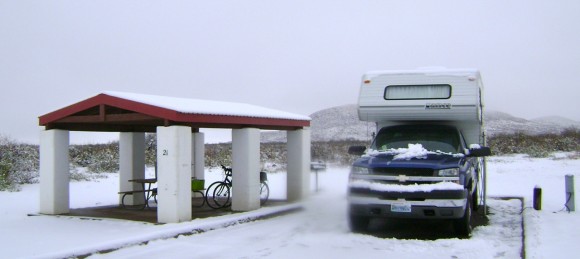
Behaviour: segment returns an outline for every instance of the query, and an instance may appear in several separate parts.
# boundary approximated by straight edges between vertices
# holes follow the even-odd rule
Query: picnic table
[[[145,202],[141,208],[149,207],[149,201],[153,198],[157,203],[157,199],[156,197],[158,192],[157,188],[154,188],[153,184],[157,182],[157,178],[147,178],[143,179],[130,179],[129,182],[140,183],[142,187],[141,190],[136,190],[119,192],[119,194],[123,194],[121,201],[123,207],[126,207],[124,200],[127,195],[135,195],[141,193],[144,195]],[[204,185],[205,181],[201,179],[192,178],[191,183],[191,190],[193,193],[197,193],[201,194],[201,198],[202,202],[201,205],[191,205],[197,207],[202,207],[205,203],[205,189]]]
[[[149,207],[149,202],[151,198],[154,198],[156,202],[157,190],[157,188],[152,188],[153,184],[157,182],[157,178],[145,178],[143,179],[132,179],[128,180],[129,182],[140,183],[142,187],[141,190],[137,190],[125,191],[119,192],[119,194],[123,194],[121,201],[123,207],[126,207],[124,200],[127,195],[135,195],[141,193],[144,195],[144,199],[145,201],[142,207],[143,209],[147,207]]]

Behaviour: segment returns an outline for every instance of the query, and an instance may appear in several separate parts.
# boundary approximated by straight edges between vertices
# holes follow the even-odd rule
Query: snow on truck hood
[[[420,144],[408,144],[408,148],[404,148],[381,150],[375,150],[369,149],[362,157],[371,157],[381,155],[394,155],[393,160],[410,160],[414,158],[417,159],[427,159],[429,155],[446,155],[458,158],[464,157],[464,154],[456,153],[447,153],[439,151],[430,151],[426,149]]]
[[[350,188],[362,188],[380,192],[430,192],[438,190],[462,190],[465,188],[461,185],[456,183],[448,182],[442,182],[430,184],[419,184],[405,185],[391,184],[387,184],[376,182],[372,182],[360,180],[356,180],[348,184]]]

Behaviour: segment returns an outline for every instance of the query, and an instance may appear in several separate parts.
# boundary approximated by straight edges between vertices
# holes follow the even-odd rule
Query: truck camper
[[[480,203],[485,203],[485,157],[492,154],[486,145],[484,128],[483,99],[483,86],[479,72],[474,69],[421,69],[405,71],[373,71],[363,75],[359,94],[358,107],[359,120],[376,122],[377,132],[370,147],[350,147],[349,153],[361,156],[353,163],[349,179],[349,221],[351,229],[356,232],[365,230],[371,218],[407,218],[452,220],[458,235],[470,236],[472,211],[479,208]]]

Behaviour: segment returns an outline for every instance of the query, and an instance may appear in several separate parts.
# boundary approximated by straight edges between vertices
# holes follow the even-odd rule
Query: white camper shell
[[[359,95],[358,106],[359,120],[377,122],[377,130],[387,126],[412,123],[433,122],[455,126],[462,132],[468,144],[478,144],[485,145],[485,138],[483,130],[483,102],[482,97],[483,85],[479,71],[474,69],[420,69],[416,70],[386,71],[372,71],[363,75]]]

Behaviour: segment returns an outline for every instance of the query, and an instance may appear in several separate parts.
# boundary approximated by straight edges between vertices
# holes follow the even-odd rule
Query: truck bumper
[[[409,200],[400,198],[394,200],[390,199],[388,200],[375,197],[351,194],[348,198],[349,208],[349,213],[352,215],[374,217],[397,218],[422,218],[445,219],[450,219],[461,218],[465,212],[467,201],[467,191],[463,190],[461,194],[457,193],[453,199],[439,199]],[[462,197],[456,197],[460,195]]]

